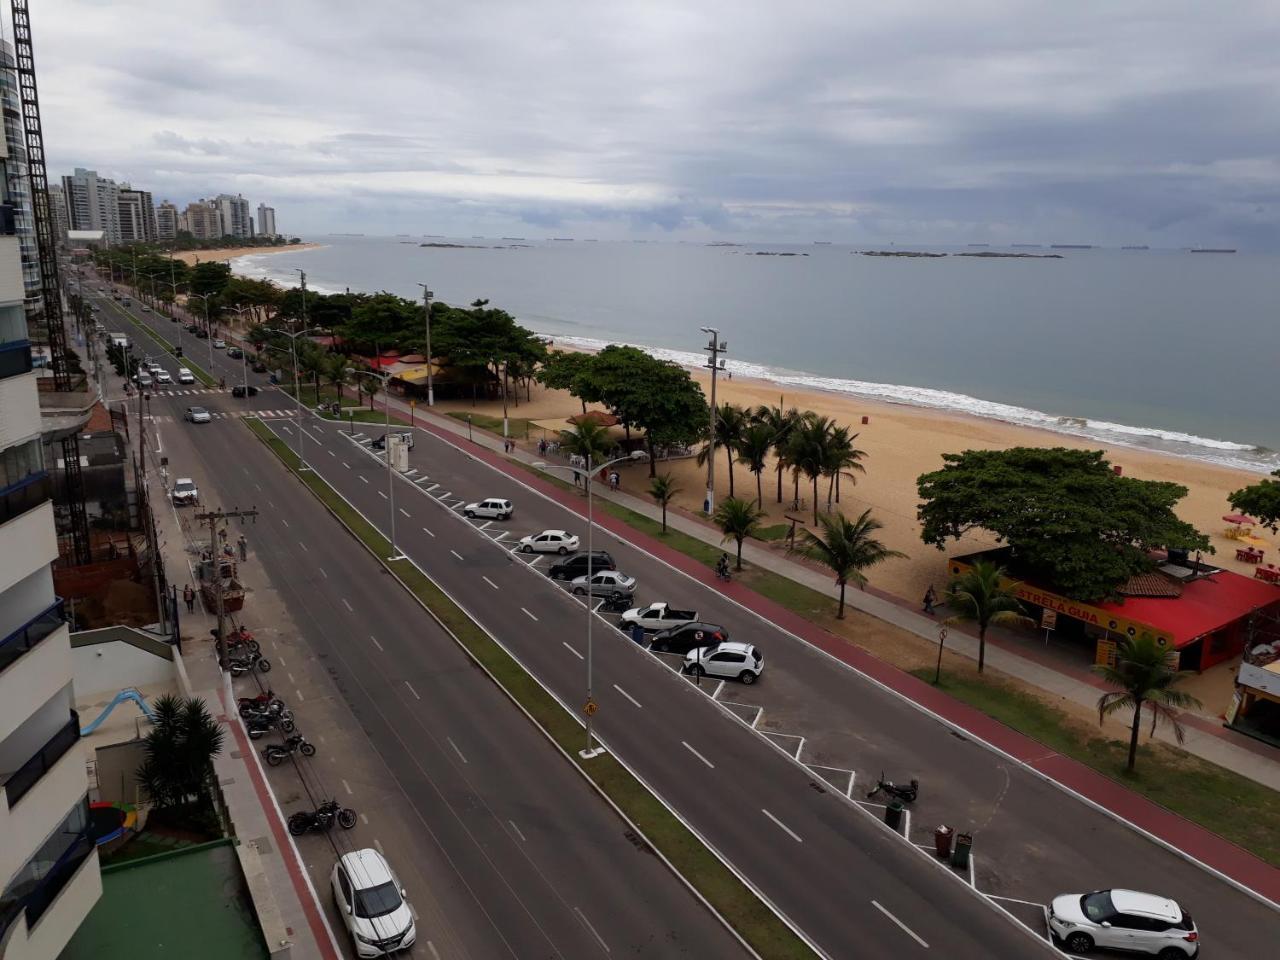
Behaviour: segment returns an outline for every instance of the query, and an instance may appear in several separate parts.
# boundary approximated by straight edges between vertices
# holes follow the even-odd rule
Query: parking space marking
[[[363,482],[367,484],[368,482],[367,478],[363,475],[359,475],[359,479]]]
[[[430,536],[434,538],[435,534],[424,526],[421,529]]]
[[[617,684],[613,684],[614,688],[637,708],[643,709],[641,704],[633,697]]]
[[[455,550],[450,549],[450,553],[454,556],[461,562],[464,558]]]
[[[354,612],[353,608],[350,604],[345,598],[341,598],[342,602],[350,612]]]
[[[437,499],[443,502],[447,498],[451,496],[451,491],[446,491],[445,493],[438,495]]]
[[[428,482],[430,478],[425,475],[423,475],[416,478],[413,482],[416,484],[420,484]]]
[[[353,791],[352,791],[348,782],[344,778],[339,780],[342,784],[348,795],[353,795]]]
[[[527,609],[523,607],[519,608],[529,617],[536,622],[538,621],[538,617],[536,616]]]
[[[411,516],[403,507],[399,508],[399,512],[407,518],[411,518]]]
[[[435,483],[427,488],[427,492],[433,491],[439,487],[439,483]]]
[[[409,682],[408,680],[403,680],[406,686],[416,699],[420,701],[422,699],[416,691]]]
[[[797,741],[795,746],[793,755],[795,759],[799,760],[805,740],[803,736],[781,733],[770,731],[758,731],[764,736],[770,738],[775,738],[779,737]],[[781,744],[777,744],[790,752],[790,749]]]
[[[749,724],[744,720],[742,721],[754,730],[764,715],[764,708],[758,705],[748,704],[732,701],[724,701],[722,700],[718,702],[724,706],[742,707],[748,709],[756,709],[756,715]],[[735,712],[734,716],[738,716]],[[739,716],[738,719],[743,719]]]
[[[604,940],[592,925],[581,909],[575,906],[574,909],[586,927],[594,936],[606,953],[612,952]]]
[[[482,575],[482,579],[492,587],[496,590],[500,589],[499,586],[487,577]]]
[[[527,838],[523,834],[515,822],[509,819],[508,822],[517,836],[524,842],[527,842]]]
[[[708,760],[698,751],[687,742],[682,740],[681,742],[684,747],[702,762],[710,769],[715,769],[714,764]]]
[[[806,766],[835,789],[841,789],[834,780],[818,771],[829,771],[840,774],[848,775],[848,785],[841,791],[851,799],[857,774],[851,770],[816,764],[806,764]]]
[[[725,684],[725,680],[720,680],[718,685],[715,690],[710,696],[712,700],[717,700],[719,695],[722,691]]]
[[[762,813],[796,841],[802,843],[802,838],[766,809],[761,807]]]
[[[509,531],[503,531],[493,538],[494,542],[500,542],[509,535]]]
[[[374,635],[370,635],[370,639],[380,652],[385,652],[384,649]]]
[[[572,646],[566,641],[562,641],[562,645],[567,649],[575,656],[580,660],[584,659],[583,655],[580,653]]]
[[[463,754],[451,737],[446,736],[447,741],[457,754],[464,764],[468,762]]]
[[[871,900],[872,905],[876,908],[923,947],[929,949],[928,943],[924,940],[888,910],[875,900]]]
[[[487,520],[482,524],[477,527],[478,530],[484,530],[494,522],[491,520]]]

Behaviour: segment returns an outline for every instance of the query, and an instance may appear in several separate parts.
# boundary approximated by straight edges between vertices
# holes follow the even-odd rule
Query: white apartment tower
[[[239,195],[220,194],[213,202],[217,209],[220,223],[220,236],[229,236],[237,238],[249,238],[252,234],[248,201]]]
[[[138,242],[149,242],[157,239],[156,216],[150,191],[135,190],[128,184],[121,184],[118,193],[118,205],[120,225],[121,242],[126,244]]]
[[[51,564],[58,558],[50,476],[41,449],[42,419],[28,338],[20,245],[12,220],[0,217],[0,954],[7,960],[55,960],[102,893],[96,846],[88,834],[88,784],[83,753],[78,747],[81,723],[74,709],[70,639],[61,601],[55,595]],[[87,218],[103,215],[97,196],[99,179],[87,170],[67,179],[82,203],[80,214]],[[0,151],[0,165],[8,166],[7,147]],[[9,200],[7,170],[0,189]]]
[[[257,209],[257,231],[258,235],[270,238],[278,237],[275,221],[275,212],[274,208],[261,203]]]
[[[176,206],[166,200],[156,207],[156,239],[163,241],[172,241],[177,237],[179,215]]]
[[[75,230],[102,230],[107,244],[117,244],[121,242],[121,236],[119,187],[114,181],[99,177],[95,171],[76,168],[73,174],[62,178],[63,189],[69,218],[69,228]]]
[[[60,242],[66,238],[69,228],[69,217],[64,193],[60,184],[49,183],[48,188],[48,193],[50,212],[53,219],[53,228],[55,241]]]

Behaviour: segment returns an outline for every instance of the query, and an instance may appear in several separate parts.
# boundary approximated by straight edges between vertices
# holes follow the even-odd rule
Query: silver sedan
[[[633,594],[636,584],[636,578],[615,570],[602,570],[592,574],[589,582],[587,575],[579,576],[571,581],[570,588],[575,595],[584,596],[589,592],[592,596],[607,597],[620,593],[629,596]]]

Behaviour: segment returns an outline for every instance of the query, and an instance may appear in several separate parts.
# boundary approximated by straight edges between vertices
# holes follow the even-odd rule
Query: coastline
[[[224,262],[247,256],[271,255],[321,248],[325,244],[313,243],[302,243],[298,244],[289,244],[277,247],[241,247],[200,250],[178,251],[174,253],[174,257],[191,266],[198,262]]]

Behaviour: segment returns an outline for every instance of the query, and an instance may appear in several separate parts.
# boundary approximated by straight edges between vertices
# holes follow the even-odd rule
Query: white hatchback
[[[467,504],[462,512],[469,518],[495,518],[501,520],[507,520],[513,513],[513,505],[509,500],[494,498],[490,498],[474,503]]]
[[[177,379],[180,384],[195,384],[195,378],[190,369],[184,367],[177,370]]]
[[[380,957],[412,946],[416,940],[416,930],[405,892],[384,858],[376,849],[366,848],[343,855],[334,866],[331,876],[331,884],[338,911],[353,941],[356,954],[360,958]]]
[[[173,384],[173,377],[164,369],[155,369],[152,373],[156,383],[161,384]]]
[[[763,670],[763,656],[752,644],[727,641],[711,646],[694,648],[686,654],[682,672],[695,676],[707,675],[713,677],[738,679],[745,684],[753,684]]]
[[[1052,934],[1071,954],[1083,954],[1099,947],[1157,956],[1162,960],[1180,960],[1198,956],[1200,945],[1197,929],[1190,915],[1174,901],[1165,897],[1122,889],[1113,889],[1054,897],[1047,920]]]
[[[577,550],[579,546],[579,538],[562,530],[546,530],[540,533],[527,536],[521,539],[519,549],[525,553],[557,553],[563,555]]]

